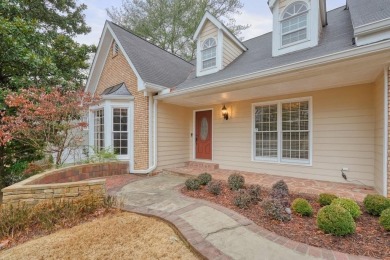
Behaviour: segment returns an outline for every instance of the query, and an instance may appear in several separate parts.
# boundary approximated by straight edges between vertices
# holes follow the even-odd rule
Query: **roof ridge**
[[[115,23],[107,20],[107,22],[108,22],[114,25],[127,32],[148,43],[160,49],[169,54],[170,54],[175,57],[180,59],[193,66],[195,66],[194,65],[190,63],[190,62],[179,56],[164,49],[152,43],[138,35],[133,32],[130,31]]]

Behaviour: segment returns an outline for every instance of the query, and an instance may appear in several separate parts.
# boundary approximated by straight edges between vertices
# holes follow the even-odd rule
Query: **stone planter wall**
[[[129,174],[129,164],[126,162],[113,162],[109,163],[89,164],[75,166],[48,171],[31,177],[23,181],[10,186],[3,189],[3,204],[16,204],[22,202],[30,205],[34,205],[45,200],[60,199],[73,199],[84,195],[90,193],[103,197],[106,196],[105,179],[92,179],[94,178],[98,178],[115,175],[125,174]]]

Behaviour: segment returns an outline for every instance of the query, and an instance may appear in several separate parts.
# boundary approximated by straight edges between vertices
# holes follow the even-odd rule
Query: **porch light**
[[[224,104],[222,110],[222,115],[225,120],[228,120],[229,117],[228,112]]]

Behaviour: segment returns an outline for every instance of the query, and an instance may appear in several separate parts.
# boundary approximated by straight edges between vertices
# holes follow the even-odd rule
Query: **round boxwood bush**
[[[252,202],[256,203],[257,202],[261,200],[261,189],[260,185],[256,184],[253,184],[248,187],[248,192],[251,197]]]
[[[222,182],[220,181],[210,181],[207,185],[207,189],[211,194],[215,195],[219,195],[221,192],[222,186]]]
[[[326,233],[329,233],[336,236],[343,236],[354,233],[356,229],[356,225],[353,218],[349,212],[341,206],[335,205],[327,205],[319,210],[317,217],[317,224],[319,228]]]
[[[298,214],[302,216],[312,216],[313,214],[313,209],[309,202],[305,199],[301,198],[298,198],[294,200],[292,204],[292,210]]]
[[[370,194],[366,196],[363,202],[366,210],[369,214],[376,216],[379,216],[384,209],[390,208],[390,199],[387,198],[381,195],[372,195]]]
[[[196,178],[190,178],[185,181],[185,186],[186,186],[188,190],[198,190],[200,187],[200,183],[198,179]]]
[[[354,219],[357,219],[362,213],[359,206],[354,200],[346,198],[337,198],[332,201],[331,205],[338,205],[342,207],[348,211]]]
[[[319,202],[321,206],[323,206],[330,205],[334,199],[335,199],[339,198],[335,195],[333,194],[323,193],[319,195]]]
[[[234,205],[235,205],[240,208],[248,208],[249,204],[252,200],[252,199],[248,191],[244,189],[241,189],[237,191],[233,201]]]
[[[385,230],[390,231],[390,208],[387,209],[383,211],[382,212],[379,219],[380,224],[384,227]]]
[[[236,173],[232,173],[228,178],[228,184],[231,190],[238,190],[244,187],[245,182],[245,178],[240,174]]]
[[[201,185],[206,185],[212,180],[212,176],[208,173],[203,173],[199,175],[198,178],[199,181]]]

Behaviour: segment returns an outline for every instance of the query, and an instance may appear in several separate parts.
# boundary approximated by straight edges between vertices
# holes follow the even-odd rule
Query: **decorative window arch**
[[[216,40],[213,38],[208,38],[203,42],[202,47],[201,55],[202,65],[202,69],[206,69],[215,67],[216,65]]]
[[[309,9],[307,4],[302,1],[298,1],[288,5],[282,15],[281,24],[281,45],[284,46],[303,41],[308,39],[308,13]]]

